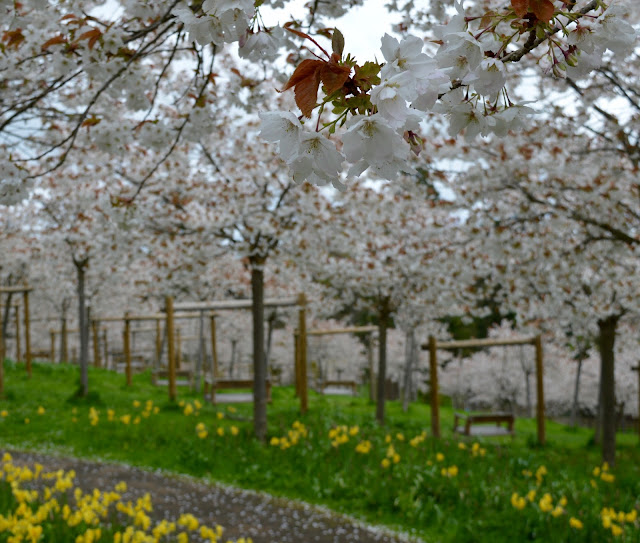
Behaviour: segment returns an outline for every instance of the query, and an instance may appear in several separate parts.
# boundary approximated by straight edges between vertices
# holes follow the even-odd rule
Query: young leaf
[[[334,53],[341,57],[344,50],[345,42],[343,34],[335,27],[332,38],[332,49]]]
[[[549,0],[529,0],[529,5],[530,11],[536,15],[537,19],[543,22],[548,23],[552,18],[554,14],[555,10],[553,3]]]
[[[529,9],[529,0],[511,0],[511,5],[514,11],[518,17],[522,18],[528,13]]]
[[[316,104],[318,88],[321,80],[319,72],[325,63],[321,60],[309,59],[305,59],[298,66],[281,92],[285,91],[294,86],[295,101],[305,117],[310,117],[312,111]]]

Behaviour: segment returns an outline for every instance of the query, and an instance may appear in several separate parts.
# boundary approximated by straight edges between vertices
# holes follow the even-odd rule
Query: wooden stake
[[[371,402],[375,402],[376,394],[375,362],[374,359],[374,346],[373,335],[369,333],[369,341],[367,349],[367,354],[370,377],[370,382],[369,393]]]
[[[55,361],[55,332],[52,330],[50,330],[50,362],[53,364]]]
[[[300,397],[300,342],[299,344],[300,338],[297,328],[294,332],[294,371],[295,393],[295,397]]]
[[[176,377],[175,356],[174,333],[174,320],[173,297],[167,295],[165,308],[166,314],[166,324],[168,348],[168,378],[169,400],[174,403],[176,399]]]
[[[160,368],[160,361],[162,350],[162,344],[161,323],[159,319],[154,322],[156,322],[156,327],[155,350],[155,368],[158,369]]]
[[[19,307],[17,304],[15,307],[15,315],[16,337],[16,362],[21,362],[22,355],[21,350],[21,337]]]
[[[182,346],[181,329],[177,327],[176,336],[176,346],[177,344],[176,353],[176,369],[180,369],[182,362]]]
[[[126,367],[125,371],[127,384],[129,386],[132,384],[131,365],[130,333],[130,323],[129,314],[127,311],[124,318],[123,345]]]
[[[212,353],[213,375],[214,379],[219,379],[220,377],[219,363],[217,349],[217,341],[215,315],[210,315],[210,321],[211,343]]]
[[[306,323],[306,298],[304,294],[300,294],[298,299],[299,311],[299,322],[298,326],[299,338],[299,345],[300,387],[300,401],[301,413],[304,414],[308,411],[308,394],[307,371],[307,346]]]
[[[3,325],[2,314],[0,311],[0,398],[4,398],[4,364],[5,350],[3,332],[2,333]]]
[[[32,375],[31,343],[30,345],[30,322],[29,299],[29,290],[25,290],[23,293],[24,311],[25,342],[26,352],[26,368],[29,379]]]
[[[91,323],[92,333],[93,348],[94,360],[94,367],[99,368],[101,367],[100,351],[99,344],[98,321],[92,319]]]
[[[633,366],[631,369],[637,373],[638,381],[638,396],[637,394],[638,402],[638,414],[637,429],[639,436],[640,434],[640,365],[636,366]]]
[[[440,427],[439,404],[439,389],[438,382],[437,359],[437,355],[436,340],[434,336],[429,336],[428,348],[429,350],[430,376],[430,393],[431,415],[431,425],[433,437],[437,438],[441,437]]]
[[[539,335],[535,337],[534,342],[536,357],[536,373],[537,395],[537,432],[538,442],[542,445],[546,442],[545,425],[544,385],[543,380],[543,353],[541,336]]]

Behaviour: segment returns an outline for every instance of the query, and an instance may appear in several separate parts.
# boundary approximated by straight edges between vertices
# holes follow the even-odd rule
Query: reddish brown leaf
[[[67,14],[60,19],[61,21],[69,19],[77,19],[77,16],[73,14]]]
[[[514,11],[518,17],[524,17],[529,11],[529,0],[511,0],[511,5]]]
[[[55,45],[67,43],[67,41],[65,37],[61,35],[59,35],[48,40],[41,46],[41,50],[45,50],[49,47],[53,45]]]
[[[20,28],[12,31],[7,31],[3,33],[2,41],[7,43],[7,47],[14,47],[17,49],[20,44],[25,40],[25,38]]]
[[[537,19],[543,22],[548,23],[552,18],[554,14],[555,10],[553,3],[549,0],[529,0],[529,5],[530,11],[536,15]]]
[[[311,77],[316,77],[316,73],[324,64],[323,60],[305,59],[298,66],[281,92],[285,91],[292,87],[294,87],[299,83],[304,80]]]
[[[325,85],[327,93],[329,94],[342,87],[349,77],[351,68],[347,66],[342,66],[338,64],[339,57],[335,52],[328,63],[324,63],[319,72],[321,81]]]
[[[95,44],[102,34],[98,28],[93,28],[93,29],[83,33],[76,39],[76,43],[85,39],[89,40],[88,45],[89,49],[92,49]]]

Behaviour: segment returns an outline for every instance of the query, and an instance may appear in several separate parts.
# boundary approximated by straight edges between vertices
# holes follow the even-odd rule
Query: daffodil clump
[[[291,429],[289,429],[286,435],[278,437],[279,436],[273,436],[270,440],[270,445],[274,447],[278,447],[283,451],[300,443],[303,438],[307,438],[308,434],[308,430],[304,424],[296,420],[292,424]]]
[[[574,534],[573,539],[577,537],[575,533],[583,530],[587,524],[591,526],[598,525],[593,522],[598,507],[594,502],[591,508],[585,508],[585,502],[589,498],[597,500],[603,498],[596,493],[598,486],[595,479],[590,480],[590,488],[585,488],[585,495],[574,496],[571,503],[565,494],[555,495],[551,492],[542,490],[543,486],[559,486],[552,481],[547,485],[545,480],[549,473],[545,465],[541,465],[534,472],[530,470],[523,470],[522,474],[526,480],[530,481],[536,485],[521,495],[517,492],[512,493],[510,499],[511,506],[516,510],[525,512],[532,511],[537,514],[539,519],[543,522],[545,516],[564,522]],[[629,530],[629,535],[636,540],[640,535],[637,508],[616,511],[613,507],[603,506],[599,512],[601,528],[609,532],[615,539],[625,535],[625,530]],[[591,473],[596,478],[610,484],[616,481],[608,466],[605,462],[602,466],[596,466]],[[600,534],[603,540],[607,536]]]
[[[42,465],[36,463],[33,467],[14,465],[10,454],[3,455],[0,467],[0,503],[10,508],[0,511],[0,541],[8,543],[45,543],[52,540],[74,543],[157,543],[173,541],[187,543],[195,534],[205,543],[221,543],[224,529],[218,525],[210,527],[201,524],[197,518],[190,514],[184,514],[176,521],[163,520],[154,523],[149,515],[153,509],[150,495],[146,494],[134,501],[122,499],[128,487],[124,482],[118,483],[113,490],[105,492],[97,489],[85,494],[80,488],[74,488],[73,481],[76,474],[72,471],[44,472]],[[250,538],[241,538],[235,543],[252,543]],[[74,497],[69,503],[69,492]]]

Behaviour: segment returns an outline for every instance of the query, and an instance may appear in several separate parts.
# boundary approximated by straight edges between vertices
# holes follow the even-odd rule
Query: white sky
[[[380,50],[380,41],[385,32],[391,33],[393,23],[400,19],[399,14],[391,15],[384,7],[386,0],[366,0],[363,6],[359,6],[352,9],[344,16],[336,20],[334,26],[342,32],[345,38],[345,54],[349,53],[357,59],[358,63],[362,64],[368,60],[383,59]],[[266,25],[271,26],[277,24],[283,24],[289,20],[291,15],[301,18],[306,12],[304,5],[307,0],[300,0],[289,4],[286,10],[274,10],[262,6],[260,10]],[[326,43],[320,42],[324,47]]]

